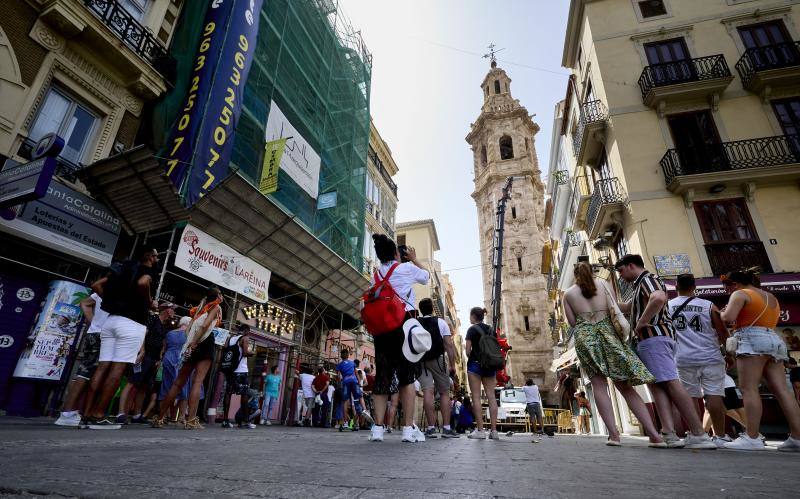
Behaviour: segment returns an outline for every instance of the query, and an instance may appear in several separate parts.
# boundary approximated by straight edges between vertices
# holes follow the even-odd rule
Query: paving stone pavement
[[[174,428],[158,429],[133,425],[117,431],[97,431],[55,427],[50,420],[0,419],[0,496],[128,497],[161,497],[171,495],[217,497],[353,498],[414,497],[616,497],[726,497],[763,496],[800,497],[800,453],[788,454],[769,451],[755,454],[729,451],[660,450],[647,448],[644,439],[623,437],[623,448],[606,448],[604,438],[561,435],[533,444],[529,435],[518,434],[499,442],[437,439],[417,444],[401,443],[398,432],[388,435],[384,443],[369,443],[366,430],[356,433],[276,426],[248,430],[211,428],[199,432]]]

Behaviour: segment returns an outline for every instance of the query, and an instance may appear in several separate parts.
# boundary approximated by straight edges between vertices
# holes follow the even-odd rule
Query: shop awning
[[[154,156],[152,151],[144,146],[138,146],[128,151],[99,161],[78,171],[78,178],[85,184],[92,195],[107,206],[119,217],[123,227],[131,235],[161,228],[189,219],[189,212],[183,205],[174,186],[164,174],[163,167]]]
[[[559,370],[564,369],[574,364],[577,360],[577,355],[574,347],[570,347],[557,358],[552,361],[551,367],[551,371],[556,372]]]
[[[355,318],[359,316],[356,306],[363,292],[369,284],[367,278],[312,234],[291,215],[261,193],[238,173],[234,173],[198,202],[190,211],[192,223],[237,251],[268,268],[273,272],[338,310]]]

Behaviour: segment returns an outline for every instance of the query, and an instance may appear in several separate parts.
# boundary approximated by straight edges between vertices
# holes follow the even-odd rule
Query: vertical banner
[[[226,37],[226,29],[235,0],[215,0],[209,5],[203,25],[203,32],[197,51],[190,81],[190,86],[182,109],[171,131],[166,152],[166,173],[177,189],[181,189],[191,164],[197,136],[204,116],[204,111],[211,89],[219,59],[219,54]]]
[[[261,178],[259,188],[262,194],[269,194],[277,191],[279,169],[282,156],[287,142],[287,138],[283,138],[276,140],[267,142],[265,148],[265,152]]]
[[[197,139],[196,153],[192,168],[188,176],[185,194],[185,204],[190,207],[223,179],[229,170],[228,163],[233,141],[234,131],[241,109],[245,85],[256,47],[261,8],[263,0],[239,0],[234,3],[230,21],[211,92],[204,114],[205,118]]]

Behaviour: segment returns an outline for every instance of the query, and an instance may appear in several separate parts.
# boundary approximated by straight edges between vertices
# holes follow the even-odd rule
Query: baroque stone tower
[[[466,138],[473,152],[475,189],[472,196],[477,206],[485,308],[491,313],[492,262],[497,203],[508,176],[514,176],[511,197],[506,207],[500,327],[513,349],[508,355],[507,372],[515,386],[522,386],[527,378],[533,378],[545,395],[555,383],[550,367],[553,356],[553,346],[548,325],[550,303],[547,295],[545,279],[541,272],[542,251],[546,238],[544,203],[544,187],[541,181],[534,141],[539,127],[520,103],[512,97],[510,90],[511,78],[492,61],[491,69],[481,84],[484,100],[481,112]]]

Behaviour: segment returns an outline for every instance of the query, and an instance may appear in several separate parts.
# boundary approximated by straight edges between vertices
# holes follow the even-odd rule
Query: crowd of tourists
[[[762,450],[766,447],[759,429],[763,407],[758,387],[763,377],[782,409],[791,433],[777,448],[781,451],[800,451],[800,407],[797,395],[787,381],[785,366],[791,365],[785,342],[775,331],[781,309],[774,295],[762,289],[756,273],[750,270],[730,272],[721,278],[729,299],[727,305],[720,310],[711,302],[696,296],[695,277],[689,273],[678,276],[676,282],[678,296],[668,301],[667,290],[661,279],[646,270],[641,256],[630,254],[618,260],[613,267],[623,280],[634,285],[631,302],[617,303],[604,280],[597,278],[589,262],[579,262],[574,269],[575,284],[565,291],[563,303],[568,322],[573,327],[576,354],[591,384],[596,408],[608,431],[608,446],[621,446],[608,389],[608,380],[612,381],[648,435],[650,447],[665,448]],[[646,385],[653,398],[660,430],[636,389],[636,385]],[[725,433],[726,412],[745,429],[735,439]],[[739,405],[735,383],[726,368],[734,362],[742,400]],[[676,427],[681,420],[688,424],[685,438],[678,438]],[[581,411],[588,410],[588,402],[581,392],[578,400]],[[700,410],[701,400],[709,416],[705,424]],[[581,428],[586,425],[585,412],[580,412]],[[713,439],[707,432],[713,428]]]
[[[721,277],[730,301],[722,309],[695,295],[695,280],[691,274],[677,276],[677,297],[669,300],[663,280],[647,271],[640,255],[626,255],[613,266],[620,278],[632,284],[633,298],[619,303],[605,281],[598,278],[588,261],[575,265],[575,283],[563,296],[564,313],[573,329],[576,354],[592,388],[595,408],[608,432],[607,446],[622,446],[607,385],[610,379],[642,426],[652,448],[764,450],[764,438],[759,430],[762,410],[759,385],[763,377],[788,420],[790,434],[777,450],[800,451],[800,407],[783,368],[791,362],[784,341],[775,331],[781,309],[774,295],[762,289],[754,271],[735,271]],[[496,376],[505,361],[496,332],[484,322],[486,309],[473,307],[465,340],[469,397],[459,386],[455,374],[456,352],[448,323],[435,315],[431,299],[416,300],[414,284],[427,284],[431,276],[411,247],[399,246],[385,235],[374,235],[374,247],[380,263],[362,300],[362,319],[374,338],[375,364],[363,366],[344,348],[334,369],[304,367],[299,370],[297,425],[335,428],[341,431],[369,430],[369,440],[379,442],[398,428],[403,442],[419,442],[438,437],[500,440],[497,424]],[[58,424],[93,429],[115,429],[130,423],[146,423],[157,428],[179,421],[186,429],[203,429],[197,413],[205,381],[217,356],[213,329],[221,323],[221,292],[213,287],[187,317],[176,317],[174,304],[153,301],[153,272],[159,256],[155,250],[145,250],[139,259],[118,264],[92,286],[92,295],[81,303],[89,326]],[[253,355],[247,325],[238,324],[224,342],[217,369],[224,374],[223,427],[256,428],[256,424],[270,425],[283,387],[277,366],[270,366],[258,390],[251,386],[247,359]],[[532,379],[523,388],[533,429],[542,432],[542,398]],[[588,433],[592,409],[585,392],[576,393],[578,433]],[[657,409],[653,418],[635,386],[646,385]],[[726,435],[726,414],[744,429],[739,435]],[[232,394],[240,397],[239,408],[231,423],[229,415]],[[486,398],[489,420],[485,421],[482,397]],[[735,364],[736,382],[727,372]],[[686,424],[685,438],[679,437],[681,424]],[[415,408],[420,399],[422,406],[419,417]],[[116,417],[108,411],[117,406]]]

